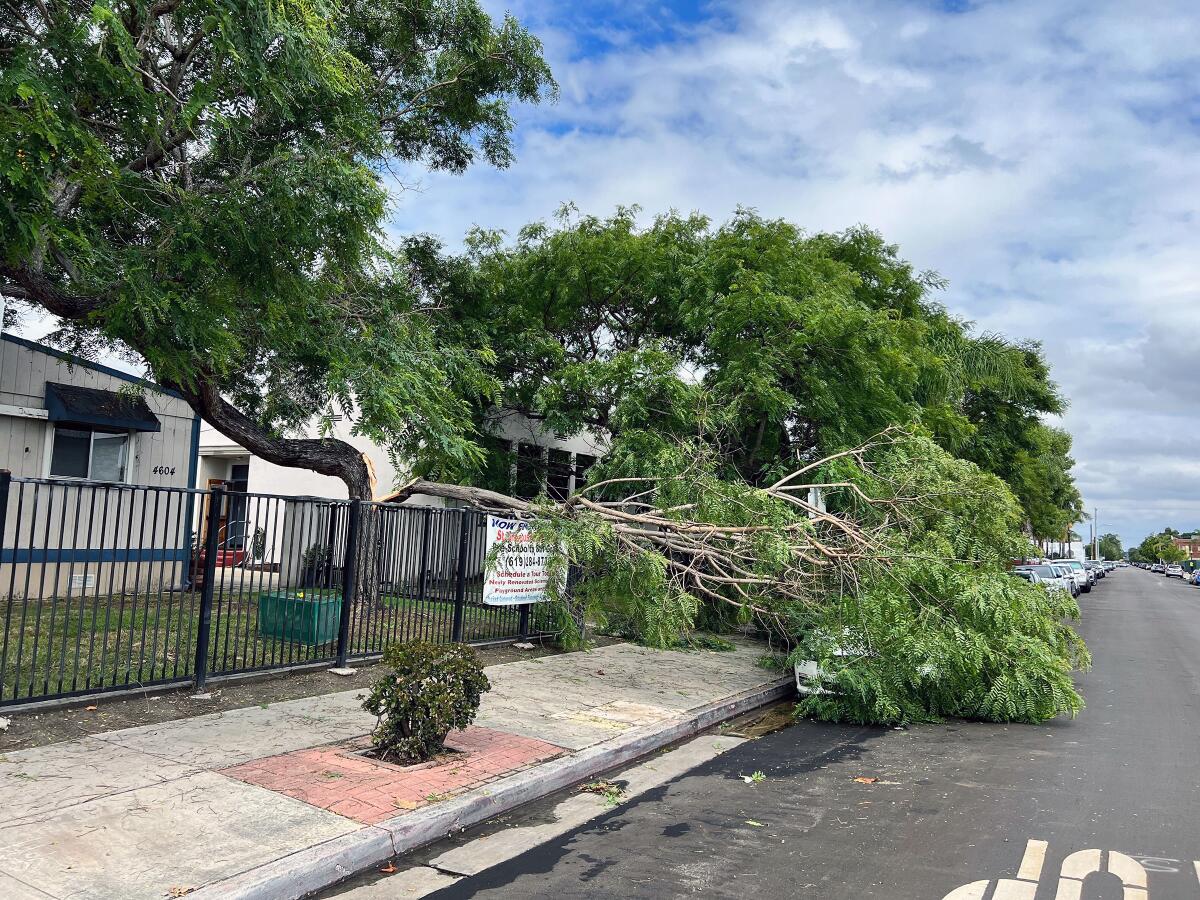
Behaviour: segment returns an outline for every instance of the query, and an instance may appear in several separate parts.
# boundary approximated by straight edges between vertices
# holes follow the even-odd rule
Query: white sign
[[[549,572],[548,568],[549,548],[536,543],[531,525],[525,521],[489,516],[487,520],[486,554],[489,561],[483,588],[483,603],[490,605],[517,605],[542,602],[548,599]],[[494,547],[499,547],[493,560],[492,554]]]

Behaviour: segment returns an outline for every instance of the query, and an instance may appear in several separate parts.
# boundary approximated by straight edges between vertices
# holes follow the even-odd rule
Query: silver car
[[[1073,596],[1078,592],[1074,579],[1067,570],[1056,565],[1039,564],[1037,565],[1025,565],[1014,568],[1014,574],[1028,573],[1033,575],[1042,583],[1046,584],[1049,589],[1067,591]]]

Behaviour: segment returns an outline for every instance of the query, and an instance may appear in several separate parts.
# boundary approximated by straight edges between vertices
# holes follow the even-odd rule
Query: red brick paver
[[[366,824],[372,824],[413,809],[455,796],[565,752],[558,746],[488,728],[472,726],[448,736],[445,746],[455,751],[428,763],[411,766],[398,766],[365,757],[354,751],[367,747],[366,741],[307,749],[263,758],[222,770],[225,775],[278,792]]]

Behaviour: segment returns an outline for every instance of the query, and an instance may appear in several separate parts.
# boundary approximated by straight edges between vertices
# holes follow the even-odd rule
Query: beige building
[[[47,596],[58,592],[95,590],[105,585],[116,562],[128,589],[150,579],[171,586],[182,579],[191,539],[195,497],[186,489],[194,483],[200,430],[198,417],[181,397],[142,379],[6,333],[0,337],[0,469],[11,473],[0,546],[0,596]]]

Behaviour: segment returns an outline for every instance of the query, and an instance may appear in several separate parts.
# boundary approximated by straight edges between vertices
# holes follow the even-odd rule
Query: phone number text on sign
[[[493,561],[489,563],[484,583],[483,602],[489,605],[517,605],[542,602],[548,599],[549,572],[547,566],[552,548],[537,543],[530,524],[525,521],[489,516],[486,545],[487,559],[492,560],[493,549],[499,547]]]

